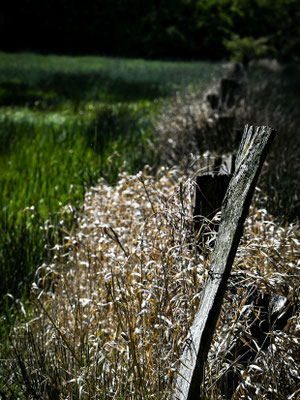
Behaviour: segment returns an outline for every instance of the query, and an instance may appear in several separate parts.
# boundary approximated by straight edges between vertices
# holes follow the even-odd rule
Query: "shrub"
[[[224,44],[226,48],[231,56],[232,60],[236,62],[242,62],[246,67],[251,60],[273,55],[274,53],[273,48],[269,44],[268,38],[262,37],[256,39],[252,37],[241,37],[238,35],[234,34],[231,39],[224,40]]]

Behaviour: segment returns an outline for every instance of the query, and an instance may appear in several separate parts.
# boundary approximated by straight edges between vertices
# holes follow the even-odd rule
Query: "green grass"
[[[114,184],[120,169],[126,162],[126,169],[134,173],[146,163],[154,164],[156,155],[149,145],[149,141],[153,140],[152,123],[162,99],[189,85],[207,85],[215,76],[222,73],[223,65],[205,62],[181,63],[120,59],[99,57],[82,57],[44,56],[33,54],[10,54],[0,53],[0,219],[0,273],[3,278],[0,284],[0,298],[8,292],[19,298],[29,285],[36,268],[52,254],[44,247],[47,242],[51,247],[61,236],[59,221],[63,219],[70,230],[75,220],[73,210],[79,208],[86,190],[101,177]]]
[[[111,102],[122,102],[146,100],[152,100],[170,95],[173,91],[192,84],[207,84],[221,71],[221,63],[199,62],[169,62],[151,61],[98,57],[73,57],[43,56],[32,54],[8,54],[0,53],[0,105],[22,105],[27,104],[40,109],[59,108],[64,107],[68,104],[77,110],[80,104],[90,101]]]
[[[1,132],[0,180],[3,189],[0,195],[1,215],[1,231],[6,233],[0,238],[1,272],[4,277],[0,285],[2,295],[7,291],[20,295],[24,281],[20,276],[28,276],[26,282],[30,281],[33,272],[48,254],[43,245],[53,236],[46,235],[43,227],[48,218],[51,224],[57,225],[64,206],[71,205],[74,209],[79,207],[86,189],[95,184],[101,175],[111,182],[116,181],[119,169],[126,159],[129,170],[135,170],[142,166],[142,162],[150,162],[150,153],[144,144],[149,135],[150,118],[145,116],[149,115],[148,105],[142,105],[138,111],[134,105],[111,105],[104,106],[88,118],[51,114],[43,115],[28,110],[15,112],[8,110],[3,113],[0,120]],[[111,162],[108,157],[116,151],[120,152]],[[64,220],[68,215],[68,207],[64,213]]]

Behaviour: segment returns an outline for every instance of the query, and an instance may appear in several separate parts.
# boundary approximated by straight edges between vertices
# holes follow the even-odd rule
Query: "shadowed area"
[[[119,78],[114,79],[108,75],[102,72],[58,72],[45,76],[35,84],[30,84],[23,82],[10,81],[0,83],[0,106],[22,106],[35,107],[45,109],[58,106],[66,101],[78,102],[87,101],[126,102],[144,100],[152,100],[169,95],[171,91],[170,85],[157,82],[144,80],[136,81]]]

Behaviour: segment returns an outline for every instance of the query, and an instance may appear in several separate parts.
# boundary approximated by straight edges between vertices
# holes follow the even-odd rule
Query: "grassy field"
[[[2,278],[0,285],[1,302],[6,292],[20,297],[36,269],[47,257],[49,252],[45,247],[46,242],[52,245],[60,237],[59,224],[60,219],[69,220],[69,228],[72,228],[74,209],[80,207],[85,191],[102,177],[111,183],[116,181],[119,170],[124,167],[131,172],[138,171],[145,163],[155,164],[155,152],[149,144],[153,139],[152,122],[164,98],[189,85],[206,85],[223,72],[223,65],[205,62],[189,63],[154,62],[98,57],[81,57],[43,56],[32,54],[10,54],[0,53],[0,189],[0,271]]]
[[[206,62],[166,62],[97,57],[83,57],[43,56],[31,54],[8,54],[0,53],[0,63],[1,105],[28,105],[40,109],[65,109],[67,105],[73,110],[84,103],[92,101],[109,103],[148,100],[153,100],[169,95],[173,90],[195,84],[207,84],[214,77],[221,73],[221,64]]]

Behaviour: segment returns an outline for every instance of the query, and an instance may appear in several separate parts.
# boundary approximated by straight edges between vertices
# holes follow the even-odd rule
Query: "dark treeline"
[[[299,53],[299,0],[143,0],[86,0],[80,3],[75,3],[71,0],[31,0],[15,1],[11,0],[1,7],[0,22],[1,51],[31,51],[82,54],[92,53],[107,55],[153,58],[192,59],[208,58],[219,59],[229,54],[223,40],[232,38],[233,34],[239,35],[240,38],[249,37],[256,39],[263,37],[267,39],[269,48],[273,55],[286,59],[292,58]]]

